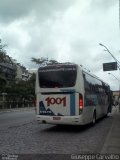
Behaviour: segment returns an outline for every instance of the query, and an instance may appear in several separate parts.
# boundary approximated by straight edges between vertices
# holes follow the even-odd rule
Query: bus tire
[[[94,111],[92,121],[92,126],[94,126],[96,122],[96,111]]]
[[[108,117],[110,112],[109,113],[109,108],[108,106],[107,113],[105,114],[105,118],[107,118]]]

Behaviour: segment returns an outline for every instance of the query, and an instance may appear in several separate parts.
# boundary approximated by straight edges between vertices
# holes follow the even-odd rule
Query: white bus
[[[90,73],[83,70],[79,65],[73,64],[69,64],[65,63],[67,64],[61,64],[49,65],[44,67],[40,67],[36,75],[36,94],[37,98],[36,105],[36,114],[37,120],[41,123],[58,124],[79,125],[83,125],[91,122],[95,125],[96,120],[101,117],[107,115],[109,111],[111,106],[110,97],[110,89],[109,85],[108,85],[98,78]]]

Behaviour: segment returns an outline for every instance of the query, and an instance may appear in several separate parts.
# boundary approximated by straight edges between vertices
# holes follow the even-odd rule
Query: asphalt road
[[[31,110],[27,111],[22,111],[8,112],[0,113],[0,128],[12,127],[13,126],[18,126],[22,124],[25,124],[31,122],[35,120],[35,112],[34,110]]]
[[[0,154],[54,154],[80,154],[85,153],[83,154],[96,153],[100,153],[104,144],[106,138],[108,134],[111,127],[114,116],[111,116],[98,121],[96,125],[93,128],[89,125],[83,127],[79,126],[58,126],[46,124],[38,124],[35,118],[35,111],[33,110],[31,111],[21,111],[5,113],[0,113]]]

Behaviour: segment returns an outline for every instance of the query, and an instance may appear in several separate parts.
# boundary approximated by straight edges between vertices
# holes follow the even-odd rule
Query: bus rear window
[[[75,85],[77,73],[77,70],[75,65],[73,66],[67,66],[64,65],[60,66],[48,66],[39,68],[38,75],[39,73],[39,84],[41,88],[58,88],[69,87],[73,87]]]

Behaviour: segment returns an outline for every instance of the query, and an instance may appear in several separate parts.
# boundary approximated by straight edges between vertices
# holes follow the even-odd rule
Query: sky
[[[110,85],[112,90],[118,90],[120,82],[120,71],[110,71],[113,75],[109,75],[108,72],[103,72],[103,63],[115,62],[114,60],[110,55],[105,49],[104,47],[99,45],[99,42],[106,46],[115,57],[120,61],[120,38],[119,15],[119,0],[33,0],[0,0],[0,38],[2,39],[2,43],[7,44],[6,50],[8,55],[17,60],[18,63],[20,63],[30,69],[38,67],[31,62],[31,57],[39,58],[41,57],[45,57],[50,59],[54,59],[60,62],[72,62],[81,65],[85,68],[89,69],[93,73],[106,82]],[[114,74],[117,79],[113,77]]]

